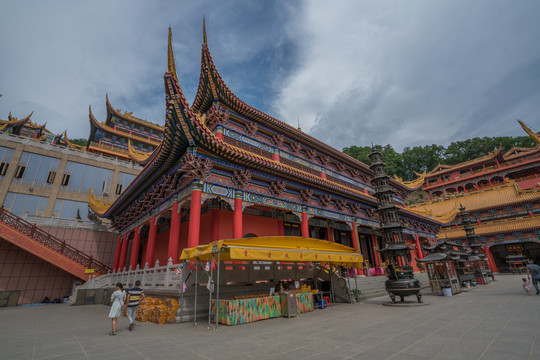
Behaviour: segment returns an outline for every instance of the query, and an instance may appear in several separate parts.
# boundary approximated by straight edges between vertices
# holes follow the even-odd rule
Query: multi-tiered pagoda
[[[377,212],[379,216],[380,224],[379,232],[383,239],[383,247],[377,251],[384,253],[387,263],[386,270],[388,279],[385,285],[393,304],[396,297],[398,295],[403,303],[405,296],[416,295],[419,303],[421,303],[421,289],[419,281],[415,279],[413,269],[410,265],[410,251],[414,249],[409,247],[403,239],[403,229],[397,207],[393,199],[393,192],[389,185],[389,177],[385,170],[385,165],[382,160],[381,153],[373,147],[369,156],[371,161],[371,168],[373,172],[372,182],[375,187],[375,196],[378,201],[378,207]]]

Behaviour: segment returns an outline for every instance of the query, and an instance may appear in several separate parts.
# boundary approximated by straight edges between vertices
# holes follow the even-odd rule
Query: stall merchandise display
[[[219,300],[218,305],[219,323],[227,325],[238,325],[281,316],[280,296],[269,296],[245,299],[225,300]],[[215,300],[213,300],[213,306],[215,310]]]
[[[226,300],[219,300],[218,305],[219,323],[226,325],[238,325],[266,319],[280,317],[282,316],[281,301],[280,295],[269,296],[265,295],[248,295],[246,296],[239,296]],[[313,296],[311,292],[296,292],[297,312],[302,313],[313,311]],[[215,313],[216,300],[212,300],[213,313]]]
[[[148,296],[141,299],[136,315],[136,320],[141,322],[145,322],[149,321],[152,314],[153,309],[154,305],[154,298],[152,297],[148,297]]]
[[[166,301],[151,297],[146,297],[141,300],[138,309],[137,308],[136,320],[142,322],[150,321],[158,324],[175,323],[176,313],[179,307],[178,300],[169,298]]]
[[[179,306],[178,300],[170,298],[166,300],[167,312],[167,323],[176,323],[176,316]]]
[[[313,303],[313,294],[310,292],[301,292],[297,294],[296,300],[297,304],[297,311],[300,315],[300,313],[310,312],[314,310]]]

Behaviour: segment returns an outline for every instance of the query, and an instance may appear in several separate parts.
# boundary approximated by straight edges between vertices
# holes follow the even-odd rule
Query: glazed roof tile
[[[460,196],[450,197],[443,200],[436,201],[420,205],[414,205],[409,208],[416,212],[428,211],[437,214],[443,213],[456,206],[456,203],[460,203],[470,212],[484,209],[495,208],[509,205],[522,203],[540,199],[540,189],[536,189],[524,191],[519,189],[518,185],[512,181],[497,187],[464,194]]]
[[[534,217],[529,217],[493,222],[488,222],[478,225],[474,228],[476,235],[488,235],[536,229],[540,228],[540,216],[536,216]],[[439,237],[458,238],[462,238],[466,236],[465,231],[461,228],[449,228],[443,230],[439,235]]]
[[[356,170],[362,170],[364,173],[371,174],[371,169],[365,164],[305,133],[280,120],[273,117],[247,104],[237,97],[228,87],[223,80],[214,63],[208,47],[206,41],[202,44],[201,67],[201,73],[197,93],[192,106],[193,111],[197,113],[203,113],[207,111],[213,103],[220,102],[233,111],[250,119],[256,120],[261,124],[276,130],[280,133],[302,142],[320,150],[348,164]],[[410,187],[394,179],[391,179],[392,184],[405,190],[411,190]]]

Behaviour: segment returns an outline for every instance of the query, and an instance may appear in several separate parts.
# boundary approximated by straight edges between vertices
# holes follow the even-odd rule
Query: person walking
[[[536,295],[540,295],[540,290],[538,284],[540,281],[540,266],[535,264],[532,260],[528,259],[529,264],[527,266],[527,271],[528,279],[532,279],[533,286],[535,287],[536,291]]]
[[[127,309],[126,313],[128,318],[129,324],[129,331],[132,331],[135,325],[134,323],[137,310],[139,305],[140,299],[144,298],[144,293],[140,286],[140,282],[138,279],[135,283],[135,286],[129,289],[127,297]]]
[[[531,279],[523,278],[522,277],[523,285],[523,289],[526,291],[528,296],[530,296],[530,291],[532,287],[530,280]]]
[[[117,319],[122,313],[123,308],[126,295],[125,290],[124,292],[122,283],[116,283],[115,290],[111,296],[110,303],[112,303],[110,311],[109,316],[112,320],[112,330],[109,335],[116,335],[117,329]]]

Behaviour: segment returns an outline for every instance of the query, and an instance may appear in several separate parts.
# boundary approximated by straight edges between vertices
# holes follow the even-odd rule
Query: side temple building
[[[213,62],[204,31],[199,86],[191,107],[186,100],[178,81],[169,29],[168,70],[164,75],[167,110],[162,142],[152,153],[146,154],[128,143],[127,154],[145,168],[114,202],[100,201],[91,195],[90,207],[95,214],[109,219],[120,234],[117,241],[114,269],[119,271],[128,267],[153,266],[157,260],[162,264],[171,259],[176,263],[181,250],[221,239],[260,236],[297,235],[332,241],[356,248],[373,267],[385,260],[373,250],[382,247],[377,232],[380,222],[376,213],[377,203],[371,183],[372,173],[369,167],[297,129],[250,106],[238,98],[226,85]],[[435,237],[441,226],[439,221],[405,209],[403,205],[408,194],[421,186],[421,182],[404,184],[393,180],[388,184],[393,190],[408,244],[417,247]],[[422,253],[413,251],[412,260]]]
[[[426,216],[436,216],[441,220],[446,217],[446,223],[438,237],[459,241],[465,239],[464,224],[453,215],[462,204],[475,221],[475,231],[481,242],[489,248],[491,256],[499,271],[507,271],[509,266],[505,258],[509,255],[522,255],[540,263],[540,136],[527,127],[524,123],[520,122],[525,131],[537,142],[537,146],[530,148],[513,148],[504,154],[500,148],[489,155],[452,166],[440,165],[427,174],[422,175],[417,181],[423,181],[422,190],[426,192],[425,198],[430,198],[426,202],[410,206],[410,210]]]

